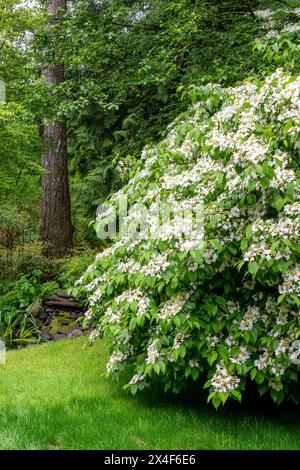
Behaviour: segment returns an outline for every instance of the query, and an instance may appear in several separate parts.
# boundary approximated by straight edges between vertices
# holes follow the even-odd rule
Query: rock
[[[45,340],[52,340],[57,341],[63,338],[74,338],[82,336],[89,332],[89,328],[84,329],[79,319],[84,316],[84,311],[82,306],[76,299],[69,297],[66,293],[62,292],[49,297],[43,300],[41,308],[37,318],[37,325],[40,329],[41,333],[41,338]]]
[[[43,333],[41,335],[41,339],[45,341],[48,341],[52,339],[50,335]]]
[[[52,318],[49,324],[50,332],[53,335],[62,327],[60,317],[57,316]]]
[[[51,338],[51,334],[50,336],[49,329],[47,327],[43,326],[41,329],[41,339],[46,340],[50,340]]]
[[[52,319],[56,317],[57,316],[54,310],[53,312],[52,310],[50,311],[47,310],[47,315],[48,319]]]
[[[83,332],[82,331],[78,329],[74,329],[71,333],[68,334],[68,337],[78,337],[83,336]]]
[[[35,322],[37,326],[37,327],[42,328],[40,327],[44,326],[44,322],[42,321],[38,318],[37,319],[36,317]]]
[[[66,320],[70,320],[71,318],[71,312],[65,311],[59,311],[58,316],[62,319]]]
[[[41,302],[38,298],[30,307],[30,311],[34,317],[38,317],[41,311]]]
[[[79,317],[83,316],[83,313],[81,312],[75,313],[77,312],[72,312],[71,314],[71,318],[74,319],[81,318]]]
[[[57,333],[53,335],[53,339],[56,341],[63,339],[65,337],[64,334],[61,334]]]
[[[38,316],[39,320],[44,321],[46,321],[48,318],[48,313],[43,309],[42,308]]]

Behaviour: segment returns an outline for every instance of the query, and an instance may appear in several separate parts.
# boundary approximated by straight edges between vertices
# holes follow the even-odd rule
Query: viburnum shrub
[[[279,69],[262,82],[257,80],[247,81],[238,87],[225,89],[212,85],[197,90],[198,101],[169,128],[169,134],[159,145],[146,148],[142,155],[141,169],[122,190],[111,198],[106,212],[100,214],[97,223],[98,228],[109,220],[121,194],[127,196],[130,210],[127,221],[131,222],[141,203],[147,208],[147,224],[152,227],[159,208],[163,203],[180,210],[190,210],[194,218],[198,207],[203,208],[203,235],[198,225],[190,230],[189,236],[178,237],[181,223],[174,218],[163,224],[155,237],[141,235],[133,237],[121,230],[116,240],[100,254],[77,284],[75,291],[87,293],[89,298],[88,318],[92,317],[95,324],[94,338],[100,335],[112,336],[112,351],[107,367],[108,373],[118,376],[125,368],[132,375],[126,387],[134,393],[142,389],[158,378],[168,390],[179,391],[192,380],[202,383],[216,408],[230,397],[240,401],[248,380],[256,382],[259,393],[269,392],[275,402],[279,403],[286,399],[299,400],[300,392],[297,382],[300,357],[299,319],[300,297],[300,128],[299,124],[300,108],[299,94],[300,80]]]

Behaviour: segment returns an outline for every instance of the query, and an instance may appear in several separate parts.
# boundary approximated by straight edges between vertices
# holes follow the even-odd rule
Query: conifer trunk
[[[45,245],[45,253],[49,256],[61,256],[72,247],[73,230],[71,216],[68,170],[67,145],[67,134],[66,121],[63,120],[59,122],[45,123],[43,127],[43,138],[44,144],[43,163],[43,167],[45,171],[42,182],[42,217],[41,238]],[[45,75],[46,84],[53,85],[58,85],[64,82],[64,64],[46,66]],[[50,17],[60,19],[64,17],[66,10],[66,0],[48,0],[48,12]]]

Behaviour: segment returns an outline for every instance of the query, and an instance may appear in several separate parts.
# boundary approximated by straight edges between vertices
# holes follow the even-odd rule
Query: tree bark
[[[68,170],[67,145],[67,131],[66,120],[50,123],[44,123],[43,130],[44,149],[43,160],[43,167],[45,171],[42,182],[42,218],[41,237],[44,244],[44,250],[47,256],[61,256],[72,247],[73,230],[71,216]],[[53,85],[58,85],[64,82],[64,64],[48,66],[45,71],[45,78],[46,84]],[[51,18],[63,18],[66,11],[66,0],[48,0],[48,12]]]

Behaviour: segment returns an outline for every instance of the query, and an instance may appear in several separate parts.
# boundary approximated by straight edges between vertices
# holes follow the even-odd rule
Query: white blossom
[[[221,363],[217,365],[215,374],[213,376],[211,382],[212,386],[216,393],[217,392],[224,392],[231,391],[237,388],[239,384],[240,380],[238,376],[230,374],[229,374],[227,369],[224,363],[222,361]]]

